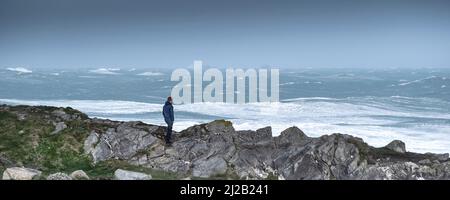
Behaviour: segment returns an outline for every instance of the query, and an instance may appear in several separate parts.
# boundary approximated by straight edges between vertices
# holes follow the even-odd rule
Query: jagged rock
[[[399,140],[395,140],[391,142],[387,145],[385,147],[393,151],[400,153],[405,153],[406,151],[405,147],[405,143]]]
[[[64,173],[58,172],[59,173],[50,174],[47,178],[47,180],[72,180],[72,178],[68,175]]]
[[[60,122],[53,124],[55,125],[55,129],[54,131],[50,133],[50,135],[54,135],[59,133],[68,127],[67,126],[64,122]]]
[[[193,176],[200,177],[204,177],[204,178],[216,176],[223,175],[226,173],[227,169],[227,165],[226,161],[222,158],[218,157],[212,157],[214,158],[206,159],[202,159],[198,160],[194,163],[193,172]]]
[[[229,176],[246,179],[262,179],[274,176],[280,179],[423,179],[429,179],[433,176],[422,173],[433,171],[425,168],[423,164],[412,162],[407,157],[391,158],[390,154],[384,155],[382,151],[378,151],[374,148],[367,145],[362,139],[343,134],[335,134],[312,138],[307,136],[297,127],[288,128],[277,137],[272,137],[271,127],[262,128],[255,131],[235,131],[230,122],[219,120],[205,124],[197,125],[175,134],[173,146],[169,148],[165,147],[162,137],[165,130],[154,126],[135,123],[107,122],[109,126],[118,128],[111,128],[98,136],[90,135],[86,141],[87,146],[91,145],[93,157],[102,160],[117,158],[125,160],[132,164],[174,172],[185,176],[204,177],[218,176],[223,177]],[[406,152],[401,142],[393,142],[389,147],[399,152]],[[439,164],[442,169],[437,177],[442,178],[450,170]],[[435,160],[435,155],[429,155],[430,160]],[[141,146],[135,141],[142,141]],[[141,140],[145,136],[148,140]],[[95,138],[99,138],[97,145]],[[411,167],[414,163],[418,167]],[[84,149],[89,152],[89,148]],[[420,160],[424,160],[422,155]]]
[[[61,109],[57,109],[52,112],[53,115],[61,119],[61,120],[68,121],[73,119],[73,117],[65,112],[62,108]]]
[[[305,144],[301,146],[290,146],[284,149],[280,150],[274,160],[275,168],[280,169],[279,173],[286,179],[349,179],[355,175],[353,173],[361,166],[360,153],[356,144],[357,142],[361,142],[362,140],[348,135],[336,134],[328,136],[323,136],[315,140],[310,140]]]
[[[449,158],[449,153],[439,154],[429,153],[427,153],[425,154],[433,158],[434,159],[442,162],[443,161],[447,161]]]
[[[13,167],[11,168],[7,168],[3,173],[3,180],[32,180],[33,178],[41,175],[41,172],[37,170],[33,169],[18,167]]]
[[[135,122],[127,122],[125,123],[121,123],[115,128],[109,128],[106,132],[102,134],[96,139],[96,136],[93,136],[94,132],[88,137],[89,141],[86,141],[84,147],[85,151],[90,152],[92,156],[95,163],[99,161],[107,160],[113,158],[128,160],[132,158],[136,153],[145,150],[149,146],[156,142],[158,138],[153,135],[152,132],[159,128],[155,126],[148,127],[148,130],[144,130],[137,128]],[[93,145],[98,141],[98,142],[92,150]]]
[[[72,172],[70,175],[71,178],[75,180],[88,180],[91,178],[82,170],[79,170]]]
[[[433,163],[428,159],[423,159],[425,160],[420,160],[418,163],[422,165],[429,165]]]
[[[85,154],[91,154],[93,151],[95,147],[95,145],[97,145],[99,139],[98,134],[94,131],[92,131],[89,136],[88,136],[84,142],[84,146],[83,146]]]
[[[260,178],[267,178],[270,173],[274,173],[271,165],[272,161],[272,156],[270,152],[274,152],[275,146],[272,136],[271,127],[266,127],[255,131],[239,131],[236,135],[237,139],[235,145],[239,147],[234,155],[229,162],[230,164],[234,166],[234,172],[241,178],[257,179]]]
[[[148,174],[137,172],[130,171],[119,169],[118,169],[114,172],[114,176],[116,180],[151,180],[152,178],[152,176]]]
[[[442,154],[434,154],[436,155],[438,160],[441,161],[445,161],[449,160],[449,153],[446,153]]]
[[[283,146],[295,144],[299,144],[303,142],[309,138],[297,127],[291,127],[281,132],[280,134],[281,135],[276,138],[276,144],[279,146]]]

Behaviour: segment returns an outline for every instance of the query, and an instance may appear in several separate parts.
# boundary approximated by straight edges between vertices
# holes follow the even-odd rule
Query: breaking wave
[[[165,74],[158,72],[144,72],[136,75],[145,76],[160,76]]]
[[[14,68],[7,68],[7,70],[14,72],[16,72],[20,74],[32,73],[32,71],[28,69],[21,67],[18,67]]]
[[[120,71],[120,69],[118,68],[97,68],[99,69],[89,70],[90,73],[92,73],[106,75],[115,75],[120,74],[115,71]]]

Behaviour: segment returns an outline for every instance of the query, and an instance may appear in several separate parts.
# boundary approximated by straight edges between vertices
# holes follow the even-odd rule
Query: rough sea
[[[175,120],[174,129],[178,131],[193,125],[217,119],[231,120],[237,130],[256,129],[268,126],[272,127],[273,135],[278,135],[283,130],[291,126],[297,126],[310,136],[338,133],[350,134],[364,139],[368,144],[378,147],[385,145],[395,138],[405,142],[408,151],[446,153],[450,152],[450,69],[435,69],[431,68],[415,69],[392,68],[388,69],[311,69],[307,68],[291,69],[280,68],[280,102],[276,103],[229,104],[221,103],[203,103],[175,105]],[[32,105],[69,106],[84,112],[91,117],[106,118],[117,120],[132,121],[136,120],[158,125],[164,125],[161,112],[165,97],[170,96],[171,88],[179,82],[170,82],[171,69],[124,69],[116,68],[54,69],[10,68],[0,68],[0,104],[15,105],[19,104]]]

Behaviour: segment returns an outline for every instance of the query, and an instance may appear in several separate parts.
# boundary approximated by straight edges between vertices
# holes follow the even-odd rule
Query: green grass
[[[28,160],[28,154],[33,151],[33,146],[37,144],[39,136],[42,132],[50,129],[50,127],[45,125],[37,125],[34,119],[23,121],[19,121],[14,114],[4,112],[0,112],[0,152],[6,157],[10,160],[14,160],[20,164]]]
[[[63,109],[65,113],[66,113],[70,115],[77,115],[81,117],[79,118],[83,119],[81,120],[88,119],[88,116],[85,114],[81,112],[70,107],[67,107]]]
[[[16,166],[23,166],[37,169],[43,171],[44,173],[67,172],[81,168],[87,168],[90,164],[90,158],[82,154],[82,144],[87,135],[87,130],[81,121],[72,121],[68,123],[68,128],[61,133],[56,135],[49,135],[54,129],[54,125],[50,123],[39,113],[28,115],[26,120],[19,121],[15,114],[7,112],[0,112],[0,151],[8,159],[14,161]]]
[[[278,180],[278,176],[275,174],[271,172],[270,172],[267,178],[265,179],[268,180]]]
[[[360,160],[358,161],[358,165],[362,163],[364,160],[368,160],[369,159],[369,155],[370,149],[368,145],[368,144],[365,143],[353,138],[350,138],[346,141],[356,146],[359,151]]]
[[[226,127],[228,127],[232,126],[232,122],[231,121],[227,121],[227,120],[222,119],[220,120],[215,120],[212,122],[210,123],[215,123],[220,124]]]
[[[116,160],[111,160],[109,161],[104,161],[96,164],[95,167],[91,167],[90,169],[85,169],[85,172],[91,177],[95,179],[113,179],[115,170],[120,169],[150,174],[152,175],[153,179],[158,180],[176,180],[184,178],[175,173],[160,170],[147,168],[139,166],[132,165],[124,161]]]

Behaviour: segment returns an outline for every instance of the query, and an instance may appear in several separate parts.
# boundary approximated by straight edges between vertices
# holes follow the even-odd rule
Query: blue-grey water
[[[236,129],[255,129],[272,125],[274,135],[278,135],[284,129],[291,126],[297,126],[310,136],[317,136],[339,132],[361,137],[372,146],[383,146],[395,138],[405,141],[408,151],[427,152],[450,152],[450,69],[386,69],[382,70],[360,69],[280,69],[280,103],[231,104],[217,103],[204,103],[175,105],[176,116],[175,129],[180,130],[192,125],[222,118],[232,120]],[[0,103],[13,104],[68,106],[81,110],[90,116],[120,120],[138,120],[155,124],[163,124],[161,112],[165,97],[170,95],[171,88],[178,82],[170,82],[171,69],[68,69],[60,70],[43,69],[1,68],[0,73]]]

